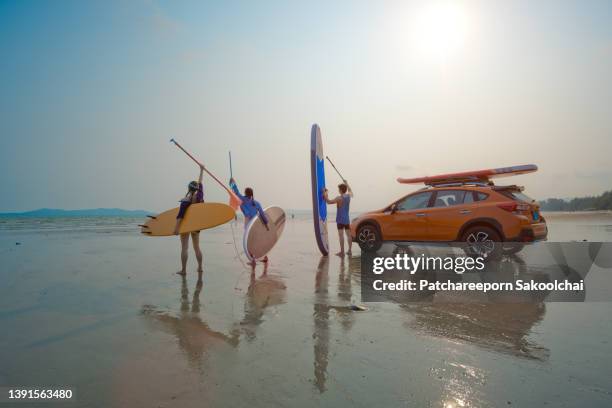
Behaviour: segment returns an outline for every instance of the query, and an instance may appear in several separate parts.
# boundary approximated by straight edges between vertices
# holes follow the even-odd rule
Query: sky
[[[112,207],[158,211],[176,206],[189,181],[197,177],[198,168],[168,141],[175,137],[223,181],[229,178],[228,151],[232,152],[234,175],[240,187],[252,186],[261,204],[303,210],[311,207],[309,149],[311,124],[320,124],[324,149],[355,190],[352,210],[378,209],[418,187],[397,184],[396,178],[532,163],[539,165],[539,172],[511,179],[536,199],[593,195],[612,188],[612,3],[608,1],[354,1],[170,2],[147,0],[121,1],[0,1],[0,211],[24,211],[42,207],[70,209]],[[205,180],[207,201],[226,201],[227,196],[209,177]],[[328,185],[334,186],[341,180],[327,167]]]

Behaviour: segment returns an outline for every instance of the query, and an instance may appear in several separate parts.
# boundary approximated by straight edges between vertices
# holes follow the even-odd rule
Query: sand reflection
[[[178,344],[192,367],[202,370],[202,361],[210,348],[217,344],[224,344],[235,348],[239,342],[239,331],[233,330],[228,334],[211,329],[207,323],[200,318],[200,295],[203,284],[201,277],[197,281],[193,294],[190,298],[186,277],[182,276],[180,303],[180,310],[178,317],[167,311],[157,309],[155,306],[147,305],[143,306],[141,313],[153,328],[175,336]]]
[[[543,301],[545,296],[539,293],[530,292],[509,294],[502,291],[493,291],[486,294],[485,298],[481,299],[463,292],[441,293],[432,293],[432,302],[422,303],[400,302],[402,309],[408,311],[413,317],[406,325],[426,334],[468,343],[497,352],[524,358],[545,361],[549,356],[549,350],[529,337],[533,328],[545,317],[546,307]],[[546,276],[539,272],[530,271],[522,258],[517,255],[511,255],[501,262],[491,265],[477,276],[459,275],[452,276],[456,281],[468,279],[486,282],[505,281],[515,277],[522,277],[526,279],[546,280]]]
[[[244,305],[244,316],[240,323],[240,328],[248,341],[253,341],[256,337],[256,329],[264,321],[263,317],[265,312],[268,307],[274,306],[286,303],[286,286],[280,276],[276,275],[268,274],[268,267],[266,263],[263,271],[258,278],[254,268],[251,273],[249,285]]]

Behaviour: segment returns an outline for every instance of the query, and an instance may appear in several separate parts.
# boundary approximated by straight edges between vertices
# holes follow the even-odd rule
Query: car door
[[[471,216],[471,209],[473,201],[473,195],[471,190],[450,189],[448,190],[438,190],[432,202],[432,207],[428,213],[428,233],[430,241],[454,241],[460,229]]]
[[[390,221],[385,229],[385,239],[397,241],[423,241],[427,236],[427,211],[432,195],[432,191],[426,191],[413,194],[408,196],[397,202],[394,206],[394,212],[388,216]]]

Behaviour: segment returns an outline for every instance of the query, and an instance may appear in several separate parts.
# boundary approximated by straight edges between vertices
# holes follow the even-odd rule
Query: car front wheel
[[[365,224],[360,226],[357,232],[357,241],[362,251],[367,252],[375,252],[381,248],[382,244],[382,239],[379,231],[374,225],[370,224]]]

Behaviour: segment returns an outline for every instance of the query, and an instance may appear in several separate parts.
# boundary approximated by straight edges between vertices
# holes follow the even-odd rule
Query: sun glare
[[[445,62],[456,55],[464,46],[468,32],[468,19],[465,11],[459,3],[442,3],[430,4],[420,11],[416,19],[413,36],[417,52],[422,56],[441,62]]]

